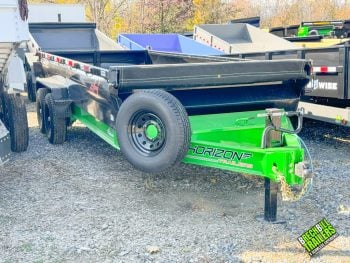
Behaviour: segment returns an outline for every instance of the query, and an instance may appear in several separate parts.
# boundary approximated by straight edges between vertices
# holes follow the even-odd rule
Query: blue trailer
[[[220,55],[225,54],[220,51],[178,34],[120,34],[118,37],[118,43],[124,48],[130,50],[145,50],[145,49],[164,52],[178,53],[182,53],[192,55]]]

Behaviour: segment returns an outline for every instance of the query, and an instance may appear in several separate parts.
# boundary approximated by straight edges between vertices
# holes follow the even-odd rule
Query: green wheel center
[[[159,133],[158,127],[154,124],[150,123],[152,124],[147,125],[146,129],[145,130],[146,137],[151,140],[155,140],[158,137]]]

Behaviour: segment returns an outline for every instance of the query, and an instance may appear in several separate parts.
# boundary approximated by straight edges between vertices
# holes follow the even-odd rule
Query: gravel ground
[[[51,146],[39,132],[34,111],[34,105],[28,103],[30,130],[30,148],[24,154],[14,154],[11,162],[0,169],[0,262],[309,262],[310,258],[295,239],[324,216],[335,226],[340,236],[310,261],[313,262],[350,262],[350,129],[308,120],[301,135],[309,147],[313,157],[317,174],[311,193],[301,201],[295,203],[279,202],[278,217],[285,220],[286,224],[270,224],[256,220],[256,216],[263,213],[263,181],[259,178],[188,165],[182,165],[163,175],[150,175],[134,170],[121,155],[91,132],[79,125],[69,131],[68,142],[61,146]]]

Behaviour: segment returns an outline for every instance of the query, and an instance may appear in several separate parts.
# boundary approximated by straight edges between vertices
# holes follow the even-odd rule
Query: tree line
[[[263,0],[259,1],[247,0],[243,1],[239,0],[51,0],[47,1],[35,0],[29,0],[29,3],[76,3],[85,4],[87,19],[96,23],[99,29],[113,37],[122,32],[139,33],[160,33],[192,31],[194,25],[198,24],[213,23],[226,23],[230,20],[240,18],[256,16],[260,16],[262,27],[286,26],[298,24],[302,21],[343,19],[350,19],[350,0]]]

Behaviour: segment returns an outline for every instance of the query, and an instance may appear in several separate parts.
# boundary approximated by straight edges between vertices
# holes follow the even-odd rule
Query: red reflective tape
[[[61,62],[61,58],[60,57],[56,57],[56,62]]]
[[[328,67],[322,66],[320,68],[320,72],[323,73],[327,73],[328,71]]]
[[[68,63],[69,66],[73,66],[73,61],[69,60]]]
[[[315,67],[313,67],[312,70],[313,73],[337,73],[337,67],[320,66],[319,66]]]
[[[85,72],[89,72],[90,71],[90,67],[86,65],[85,66],[84,64],[83,69]]]

